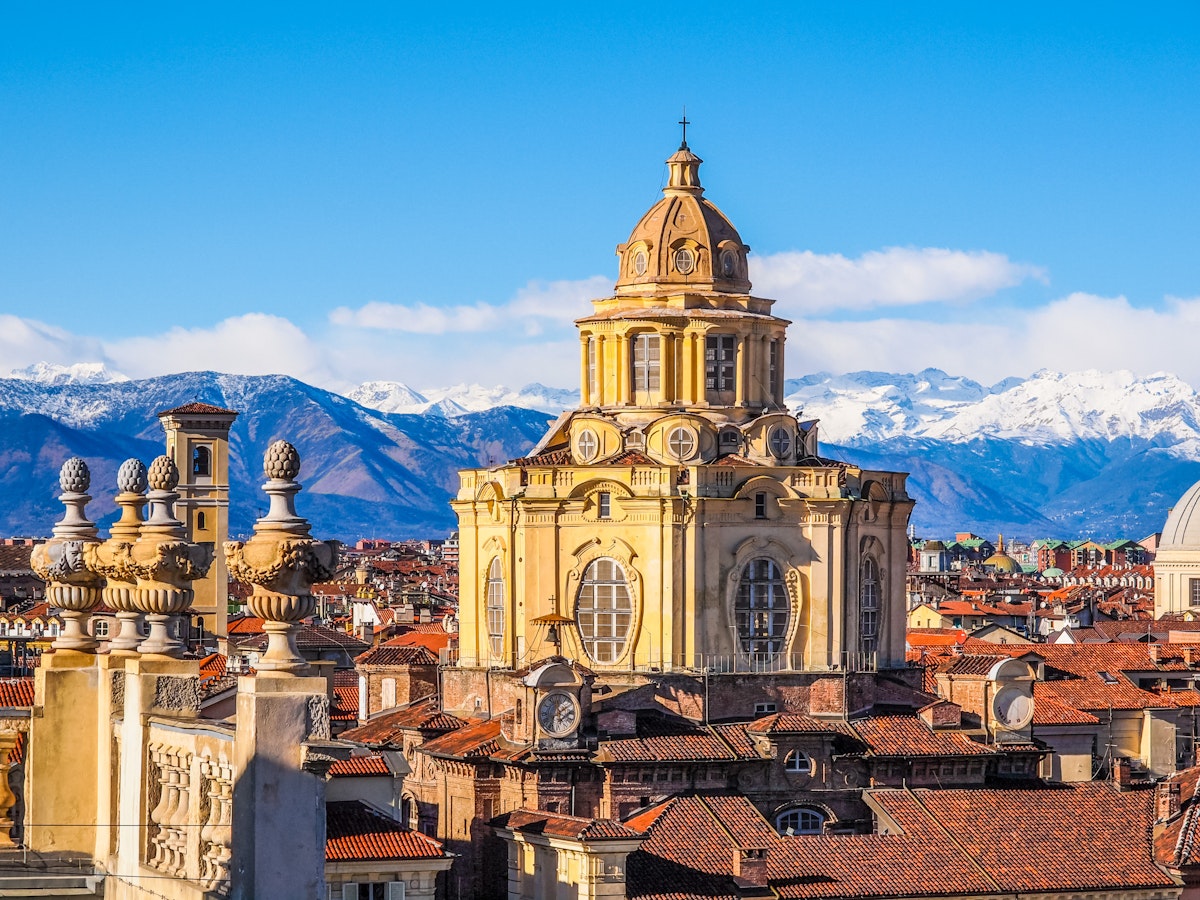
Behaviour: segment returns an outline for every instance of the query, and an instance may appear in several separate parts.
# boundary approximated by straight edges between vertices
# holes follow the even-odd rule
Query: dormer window
[[[797,749],[787,754],[785,762],[785,770],[792,773],[809,774],[812,770],[812,761],[807,755]]]
[[[694,271],[696,259],[693,251],[687,248],[681,248],[676,250],[673,258],[675,269],[681,274],[686,275],[690,274]]]
[[[782,427],[777,427],[770,432],[768,443],[771,455],[778,459],[782,459],[786,457],[790,451],[792,442],[791,437],[787,429]]]

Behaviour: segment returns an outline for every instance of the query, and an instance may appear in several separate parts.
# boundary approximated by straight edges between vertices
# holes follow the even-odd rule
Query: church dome
[[[1200,548],[1200,482],[1197,482],[1184,494],[1171,510],[1164,525],[1159,545],[1159,550],[1167,548]]]
[[[1021,572],[1022,568],[1019,562],[1001,550],[986,559],[982,565],[993,568],[995,571],[1007,574],[1017,574]]]
[[[616,289],[618,294],[655,294],[678,293],[689,288],[726,293],[747,294],[752,286],[748,280],[747,257],[749,250],[728,218],[706,198],[697,173],[702,160],[689,149],[685,139],[677,152],[668,159],[669,179],[662,198],[638,222],[628,240],[616,248],[620,266]]]

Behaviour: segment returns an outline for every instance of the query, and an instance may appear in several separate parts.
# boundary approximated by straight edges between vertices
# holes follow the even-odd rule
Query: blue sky
[[[794,320],[788,371],[942,368],[987,382],[1046,368],[1168,370],[1200,385],[1200,359],[1189,338],[1200,319],[1200,14],[1194,6],[1000,5],[756,5],[748,11],[703,2],[679,8],[627,4],[490,7],[279,5],[103,9],[6,5],[0,20],[0,372],[38,362],[101,362],[132,377],[200,367],[250,373],[282,371],[337,389],[368,379],[402,380],[420,388],[462,381],[574,385],[578,372],[571,323],[615,276],[614,248],[658,195],[685,103],[705,186],[754,250],[756,293],[779,298],[777,312]]]

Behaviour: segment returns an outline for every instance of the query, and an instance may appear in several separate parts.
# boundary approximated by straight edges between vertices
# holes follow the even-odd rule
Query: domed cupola
[[[685,139],[677,152],[668,159],[669,181],[663,191],[664,197],[643,216],[626,242],[617,246],[620,269],[616,287],[617,294],[673,294],[690,289],[747,295],[751,287],[747,272],[747,255],[750,249],[724,214],[704,197],[698,171],[702,160],[689,149]]]

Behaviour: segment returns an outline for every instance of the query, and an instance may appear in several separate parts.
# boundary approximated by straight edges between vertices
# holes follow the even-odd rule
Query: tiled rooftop
[[[543,812],[535,810],[517,809],[493,819],[490,825],[529,834],[546,834],[581,841],[628,840],[640,838],[639,832],[614,821],[606,819],[591,819]]]
[[[465,721],[440,710],[435,699],[426,699],[375,717],[358,727],[341,733],[339,739],[375,746],[400,746],[404,731],[413,730],[427,732],[445,732],[460,728],[467,724]]]
[[[330,777],[390,776],[392,773],[386,762],[380,754],[372,754],[367,756],[353,756],[346,760],[339,760],[331,766],[328,773]]]
[[[995,752],[990,748],[975,742],[959,731],[934,731],[921,719],[908,716],[878,716],[851,721],[852,728],[869,748],[872,755],[883,756],[925,757],[932,756],[967,756],[990,755]]]
[[[398,823],[359,801],[326,802],[326,839],[325,860],[350,861],[419,859],[438,858],[444,856],[441,842],[403,827]]]

